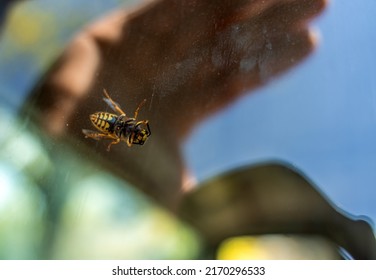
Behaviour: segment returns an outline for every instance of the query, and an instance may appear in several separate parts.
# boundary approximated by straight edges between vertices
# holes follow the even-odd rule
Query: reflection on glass
[[[345,248],[355,258],[374,258],[374,235],[368,223],[342,214],[339,208],[333,206],[309,183],[287,168],[285,163],[270,164],[262,170],[252,167],[228,181],[226,175],[198,185],[194,190],[194,175],[188,169],[182,151],[184,143],[191,132],[207,118],[223,110],[239,98],[262,86],[301,63],[315,49],[316,41],[308,23],[321,13],[327,4],[325,0],[277,1],[165,1],[93,1],[89,8],[80,1],[67,1],[50,4],[46,1],[36,0],[17,5],[11,14],[0,41],[1,110],[3,116],[0,170],[2,187],[0,203],[0,244],[3,258],[102,259],[132,259],[228,258],[256,248],[269,247],[281,252],[269,258],[290,258],[279,243],[284,237],[260,237],[264,234],[304,234],[315,237],[300,236],[289,244],[303,251],[311,244],[321,244],[322,251],[316,254],[295,254],[296,258],[339,258],[337,247]],[[112,110],[103,101],[104,87],[130,117],[142,100],[147,100],[138,117],[148,120],[153,133],[145,145],[128,147],[125,143],[114,145],[107,151],[108,142],[83,137],[82,129],[91,126],[89,117],[92,113]],[[223,139],[208,138],[206,145],[222,140],[235,145],[244,132],[225,127]],[[225,240],[244,235],[259,236],[243,240],[229,247]],[[262,258],[266,256],[250,253],[250,258]],[[361,234],[367,235],[363,243],[358,241]],[[248,180],[245,184],[238,184],[242,177]]]

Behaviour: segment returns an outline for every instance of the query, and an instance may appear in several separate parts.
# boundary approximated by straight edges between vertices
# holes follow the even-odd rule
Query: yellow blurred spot
[[[219,249],[217,258],[221,260],[238,260],[261,259],[267,259],[267,251],[258,243],[258,238],[254,237],[239,237],[233,238],[227,240],[223,242]]]
[[[42,38],[48,36],[52,31],[54,24],[53,20],[49,14],[34,10],[27,10],[26,5],[20,5],[14,8],[9,18],[8,24],[8,28],[7,32],[10,37],[18,44],[22,47],[28,48],[29,47],[40,42]]]
[[[217,255],[217,259],[228,260],[234,259],[241,260],[249,260],[260,259],[264,260],[271,259],[273,260],[280,259],[339,259],[340,256],[337,250],[337,246],[331,243],[330,241],[323,237],[314,235],[286,235],[273,234],[269,235],[264,235],[237,237],[232,238],[224,241],[219,248]]]

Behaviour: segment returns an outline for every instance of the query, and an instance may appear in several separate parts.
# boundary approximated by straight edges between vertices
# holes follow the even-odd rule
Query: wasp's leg
[[[102,99],[113,109],[113,110],[121,115],[122,115],[126,116],[125,112],[124,112],[116,102],[115,103],[104,88],[104,92],[105,98]]]
[[[134,133],[130,133],[132,134],[127,138],[126,142],[128,147],[131,147],[132,145],[135,134]]]
[[[134,118],[136,121],[139,111],[144,104],[146,103],[146,99],[144,99],[139,105],[135,111],[134,116]]]
[[[117,138],[109,144],[107,148],[107,151],[111,151],[110,150],[111,145],[118,144],[120,142],[120,138]]]
[[[116,137],[112,135],[101,133],[96,132],[91,130],[84,129],[82,130],[85,135],[86,138],[92,138],[96,140],[106,139],[110,139],[115,140],[108,145],[107,150],[107,151],[111,151],[110,150],[111,145],[116,144],[117,144],[120,142],[120,138]]]
[[[148,132],[147,136],[150,136],[151,134],[151,132],[150,127],[148,123],[150,121],[146,120],[141,120],[143,121],[138,121],[136,125],[136,126],[141,124],[146,125],[147,129],[147,134]]]
[[[148,134],[149,137],[151,135],[151,131],[147,120],[146,123]]]

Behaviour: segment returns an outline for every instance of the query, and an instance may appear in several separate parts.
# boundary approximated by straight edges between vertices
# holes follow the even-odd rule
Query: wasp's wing
[[[115,139],[115,137],[111,135],[97,132],[92,130],[86,129],[82,129],[82,131],[86,138],[91,138],[96,140],[107,139]]]
[[[113,111],[118,112],[119,112],[117,108],[120,108],[119,104],[105,97],[103,97],[103,99],[106,103]]]
[[[93,131],[93,130],[86,129],[82,129],[83,134],[85,134],[86,139],[87,137],[92,138],[96,140],[100,140],[100,137],[98,136],[98,132]]]
[[[105,89],[104,88],[104,93],[105,97],[103,97],[103,99],[110,108],[114,111],[122,115],[126,115],[121,108],[119,104],[112,100],[112,99],[109,95]]]

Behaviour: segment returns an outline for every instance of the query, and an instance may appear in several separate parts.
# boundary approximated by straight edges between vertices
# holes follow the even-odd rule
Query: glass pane
[[[372,224],[376,217],[375,196],[375,100],[374,64],[375,58],[374,1],[337,1],[329,4],[324,0],[235,0],[231,1],[155,0],[78,0],[59,1],[32,0],[28,1],[3,1],[0,5],[0,143],[0,258],[9,259],[115,259],[219,258],[232,238],[244,237],[246,241],[235,241],[249,251],[249,242],[282,249],[275,240],[294,240],[299,258],[315,257],[302,254],[308,244],[322,248],[327,254],[318,253],[316,258],[376,258],[375,239]],[[275,258],[288,258],[288,254],[276,254]]]

